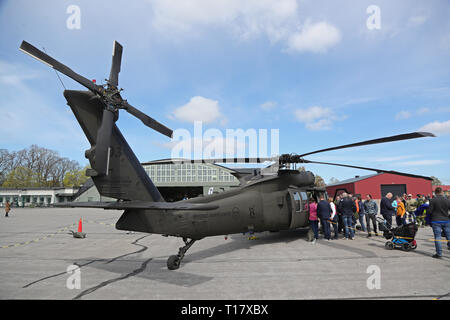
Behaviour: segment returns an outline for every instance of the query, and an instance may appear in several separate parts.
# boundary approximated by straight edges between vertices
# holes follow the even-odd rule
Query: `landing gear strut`
[[[174,270],[178,269],[185,254],[189,248],[193,245],[196,240],[191,239],[191,240],[186,239],[188,238],[183,238],[183,240],[185,244],[185,246],[179,248],[179,251],[177,255],[173,255],[168,258],[167,262],[167,266],[169,270]]]

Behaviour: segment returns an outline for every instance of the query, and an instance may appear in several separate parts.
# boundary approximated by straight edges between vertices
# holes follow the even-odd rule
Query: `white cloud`
[[[33,69],[27,68],[21,65],[7,62],[5,61],[0,61],[0,83],[7,86],[13,86],[19,89],[24,89],[26,85],[27,80],[38,79],[41,75]]]
[[[305,124],[306,128],[314,131],[327,130],[331,129],[334,121],[345,118],[345,116],[339,117],[329,108],[325,108],[320,106],[313,106],[306,109],[296,109],[295,113],[297,120]]]
[[[277,106],[277,103],[273,101],[268,101],[260,105],[260,108],[266,111],[267,111],[271,110]]]
[[[450,134],[450,120],[442,122],[437,121],[429,123],[419,129],[419,131],[431,132],[437,135],[441,135]]]
[[[38,72],[21,64],[0,61],[0,86],[3,98],[0,102],[0,119],[3,119],[4,125],[0,126],[0,136],[5,143],[12,142],[17,145],[36,144],[47,147],[62,150],[71,149],[67,143],[68,139],[74,143],[86,143],[84,136],[72,114],[68,108],[61,108],[61,105],[51,98],[44,97],[43,93],[33,88],[31,85],[32,80],[46,81],[47,77],[44,72]]]
[[[321,54],[341,41],[341,33],[336,27],[324,21],[312,24],[309,19],[302,25],[299,13],[297,0],[248,0],[244,1],[238,0],[186,0],[180,1],[152,0],[153,11],[152,24],[155,29],[166,37],[177,41],[194,37],[198,37],[214,28],[221,29],[238,39],[245,40],[261,37],[266,37],[272,44],[281,43],[290,52],[303,52],[308,51]]]
[[[214,27],[220,27],[225,28],[240,38],[246,39],[255,36],[266,35],[270,41],[277,41],[284,36],[286,30],[290,28],[289,26],[298,20],[297,11],[297,0],[249,0],[245,1],[235,0],[189,0],[177,1],[153,0],[151,2],[153,6],[153,25],[158,31],[178,37],[181,35],[194,35],[200,33],[204,30],[208,30],[205,26]]]
[[[397,113],[395,117],[396,120],[403,120],[408,119],[412,116],[411,112],[405,111],[401,111]]]
[[[396,156],[384,157],[368,159],[368,161],[381,162],[394,162],[401,161],[403,160],[413,158],[418,156],[416,155],[404,155],[400,156]]]
[[[443,160],[418,160],[416,161],[412,161],[402,162],[401,165],[406,166],[422,166],[433,165],[437,165],[445,163],[445,161]]]
[[[431,110],[429,108],[425,107],[422,108],[421,107],[418,111],[417,109],[417,114],[419,115],[423,115],[429,113],[430,113]]]
[[[413,16],[408,19],[408,24],[411,26],[419,26],[426,22],[428,20],[428,16],[426,15],[415,15],[417,16]]]
[[[340,42],[341,38],[341,33],[336,27],[324,21],[313,24],[307,21],[301,30],[291,35],[288,40],[288,51],[295,52],[301,52],[310,51],[316,53],[325,53],[330,48]]]
[[[218,101],[209,99],[201,96],[192,97],[188,103],[174,110],[172,114],[173,118],[180,121],[192,123],[196,121],[200,121],[204,123],[209,123],[214,122],[219,119],[223,120],[223,116],[220,112]]]

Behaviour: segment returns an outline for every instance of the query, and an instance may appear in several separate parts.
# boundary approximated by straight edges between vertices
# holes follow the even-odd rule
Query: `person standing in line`
[[[405,207],[402,201],[400,196],[396,196],[397,206],[396,222],[397,226],[398,227],[404,224],[403,221],[406,211]]]
[[[363,202],[360,194],[357,198],[359,210],[359,217],[358,219],[360,223],[362,231],[366,233],[365,217],[366,214]]]
[[[351,197],[349,197],[347,193],[343,193],[342,196],[343,197],[338,206],[338,211],[342,213],[343,220],[345,228],[345,239],[349,239],[353,240],[354,238],[354,230],[352,226],[352,221],[354,212],[356,212],[356,207]]]
[[[412,194],[408,194],[405,206],[406,211],[407,215],[416,217],[415,216],[415,213],[418,207],[418,202],[412,198]],[[405,220],[404,223],[406,222]]]
[[[8,217],[9,215],[9,211],[10,213],[11,207],[9,201],[6,201],[5,208],[5,217]]]
[[[378,236],[377,230],[376,217],[376,216],[378,212],[378,206],[375,200],[374,201],[372,197],[369,193],[366,197],[366,200],[363,205],[366,214],[366,218],[368,237],[371,237],[371,231],[370,222],[372,222],[373,227],[375,235]]]
[[[350,199],[351,198],[356,209],[353,211],[352,222],[352,227],[354,231],[354,234],[356,231],[356,223],[358,219],[359,213],[359,208],[357,200],[358,199],[351,194],[349,194]]]
[[[429,211],[431,218],[431,226],[433,230],[436,253],[432,258],[442,258],[442,233],[444,233],[447,240],[447,247],[450,251],[450,220],[449,216],[450,204],[450,200],[444,197],[441,187],[437,187],[435,191],[436,197],[430,200]]]
[[[380,212],[384,219],[385,219],[388,226],[390,229],[392,226],[392,218],[395,212],[395,210],[392,204],[391,200],[393,195],[390,192],[386,194],[386,196],[381,199],[380,206]]]
[[[337,219],[338,233],[340,233],[344,231],[344,226],[342,218],[342,214],[338,209],[340,201],[341,201],[341,197],[337,195],[334,203],[336,208],[337,215]]]
[[[334,233],[334,238],[332,238],[336,240],[339,238],[338,235],[339,232],[338,227],[338,216],[336,206],[331,197],[328,199],[332,212],[331,211],[330,223],[332,224]]]
[[[321,193],[319,202],[317,205],[317,216],[319,217],[321,225],[323,226],[324,238],[328,241],[330,241],[331,237],[330,225],[330,221],[332,210],[330,205],[329,202],[324,199],[324,195],[322,194]]]
[[[407,196],[405,192],[401,198],[401,202],[402,201],[406,209]]]
[[[317,213],[317,204],[316,202],[312,197],[309,201],[309,220],[311,228],[314,234],[314,238],[311,244],[315,244],[319,237],[319,229]]]

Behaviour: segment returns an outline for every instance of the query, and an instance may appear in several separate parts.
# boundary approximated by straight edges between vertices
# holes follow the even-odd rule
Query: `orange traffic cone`
[[[81,234],[82,230],[82,219],[80,218],[78,226],[78,232],[80,232]]]

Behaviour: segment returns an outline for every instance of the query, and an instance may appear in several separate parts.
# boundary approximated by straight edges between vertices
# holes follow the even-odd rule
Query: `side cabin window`
[[[303,204],[303,211],[309,211],[308,196],[306,192],[300,192],[300,194]]]
[[[293,195],[295,206],[295,211],[301,211],[301,198],[299,193],[298,192],[294,192]]]

